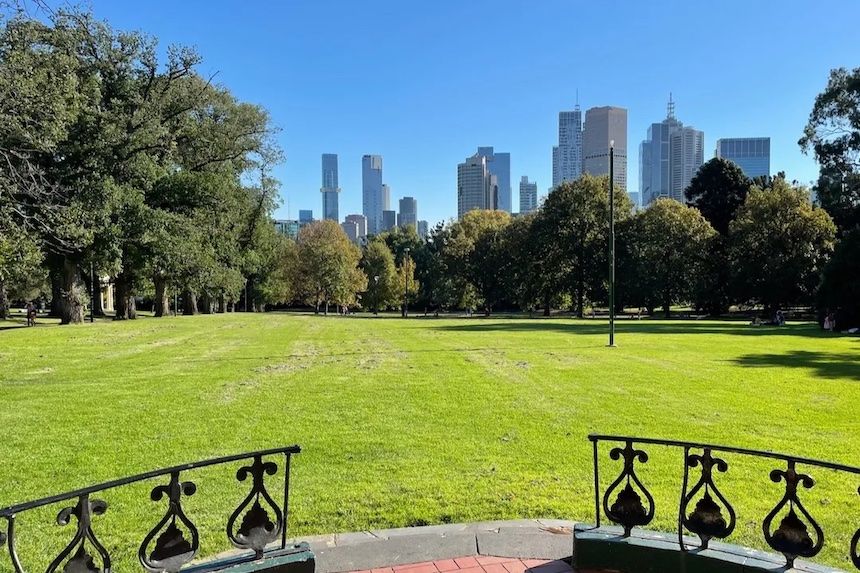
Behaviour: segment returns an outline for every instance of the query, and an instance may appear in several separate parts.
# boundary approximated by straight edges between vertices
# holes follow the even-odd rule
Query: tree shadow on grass
[[[772,326],[751,326],[744,320],[705,321],[687,320],[663,321],[619,319],[616,322],[616,333],[620,335],[627,334],[721,334],[751,336],[785,335],[818,338],[833,338],[841,335],[825,332],[815,323],[794,324],[780,327]],[[491,318],[472,318],[468,324],[440,324],[429,328],[452,332],[556,332],[569,334],[592,335],[604,334],[608,332],[607,320],[581,320],[567,322],[563,319],[509,319],[495,320]],[[421,327],[427,327],[425,322]]]
[[[834,353],[815,351],[794,350],[789,352],[778,354],[750,354],[734,360],[736,364],[749,367],[797,367],[813,369],[819,377],[835,379],[840,378],[847,378],[860,381],[860,353]]]

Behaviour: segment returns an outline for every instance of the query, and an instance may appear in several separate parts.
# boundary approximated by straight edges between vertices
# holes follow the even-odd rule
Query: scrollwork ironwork
[[[46,573],[54,573],[64,561],[63,573],[111,573],[111,562],[109,554],[102,544],[98,541],[92,528],[92,516],[105,514],[107,507],[107,503],[97,499],[90,500],[88,494],[80,495],[77,505],[64,508],[58,513],[57,520],[58,525],[68,525],[73,515],[77,520],[77,529],[73,538],[70,542],[48,566]],[[88,552],[86,546],[88,540],[101,560],[101,568],[95,562],[95,557]]]
[[[627,441],[624,448],[617,447],[610,450],[610,459],[617,460],[623,458],[624,466],[620,474],[607,489],[603,498],[603,508],[608,518],[613,522],[620,525],[624,528],[624,537],[629,536],[633,527],[647,525],[654,517],[655,505],[653,497],[635,473],[634,462],[646,463],[648,459],[647,453],[642,450],[634,449],[631,441]],[[620,490],[611,506],[609,502],[613,493],[626,479],[626,484]],[[634,483],[644,495],[648,504],[648,509],[643,505],[641,497],[633,487]]]
[[[189,497],[196,493],[196,485],[191,481],[179,482],[179,472],[173,472],[169,484],[154,487],[150,496],[153,501],[159,501],[166,495],[168,499],[168,508],[164,516],[154,528],[145,537],[138,551],[138,558],[145,569],[151,573],[177,573],[182,566],[193,559],[199,549],[199,532],[193,523],[185,514],[181,504],[182,495]],[[189,543],[177,522],[186,528],[192,537]],[[147,550],[154,538],[155,543],[151,551]]]
[[[798,485],[810,490],[815,483],[811,476],[796,472],[794,461],[789,460],[785,471],[777,469],[770,472],[770,479],[775,483],[785,480],[785,492],[781,500],[765,518],[762,525],[765,539],[770,547],[784,555],[788,567],[792,567],[796,558],[801,557],[810,558],[819,553],[824,543],[824,535],[822,529],[801,502],[797,494]],[[778,528],[771,532],[772,524],[777,515],[787,504],[788,512],[781,520]],[[808,521],[815,535],[814,541],[805,522],[798,517],[798,512]]]
[[[710,448],[704,448],[702,455],[694,454],[689,454],[685,462],[690,469],[701,465],[701,473],[698,481],[682,498],[680,510],[683,526],[697,535],[701,541],[701,548],[706,549],[711,538],[725,539],[734,530],[736,523],[736,515],[734,509],[716,485],[713,478],[713,469],[723,474],[727,471],[728,465],[723,459],[712,456]],[[704,494],[696,502],[693,510],[687,515],[688,506],[702,489]],[[722,514],[723,507],[728,515],[728,519]],[[715,501],[715,496],[720,503]]]
[[[273,462],[263,462],[261,456],[255,456],[254,461],[250,466],[243,466],[237,472],[236,476],[238,481],[245,481],[249,475],[253,477],[251,490],[230,517],[227,524],[227,535],[234,546],[244,549],[252,549],[258,558],[262,557],[265,547],[270,543],[278,539],[284,526],[283,513],[267,491],[264,480],[265,475],[274,475],[277,471],[277,465]],[[274,522],[261,502],[266,504],[274,515]],[[242,515],[241,525],[236,529],[236,520]]]

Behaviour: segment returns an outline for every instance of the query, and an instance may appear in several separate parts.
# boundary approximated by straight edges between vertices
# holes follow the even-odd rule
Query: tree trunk
[[[72,260],[64,256],[60,280],[59,310],[61,324],[79,324],[83,323],[84,317],[84,307],[80,299],[78,290],[79,274],[77,264]]]
[[[169,298],[167,290],[167,281],[165,277],[158,275],[154,275],[153,280],[155,289],[154,308],[154,315],[158,317],[170,316],[170,309]]]
[[[550,300],[549,296],[546,296],[544,300],[543,311],[543,316],[547,317],[551,316],[551,309]]]
[[[90,286],[93,290],[92,302],[94,305],[94,316],[104,317],[105,315],[104,302],[102,298],[100,279],[96,274],[94,284]]]
[[[5,282],[0,278],[0,320],[4,320],[8,319],[9,313],[9,306]]]
[[[219,313],[225,313],[227,310],[227,305],[224,293],[222,292],[218,296],[217,311]]]
[[[665,318],[668,319],[670,318],[670,310],[671,302],[668,296],[667,296],[664,301],[663,307],[664,315]]]
[[[136,319],[136,303],[131,287],[131,281],[126,273],[121,273],[116,277],[115,284],[116,297],[115,304],[115,320],[131,320]]]
[[[183,315],[194,315],[198,314],[197,298],[196,294],[187,289],[183,295]]]
[[[59,263],[53,260],[50,264],[51,266],[50,273],[51,291],[52,295],[49,315],[52,317],[57,318],[61,317],[62,313],[62,260]]]
[[[200,301],[201,307],[201,312],[204,314],[213,314],[213,304],[212,297],[208,293],[204,292],[201,297]]]

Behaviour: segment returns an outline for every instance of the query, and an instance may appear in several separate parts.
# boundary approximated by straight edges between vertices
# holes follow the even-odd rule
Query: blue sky
[[[361,155],[369,153],[384,155],[384,181],[392,188],[392,203],[406,194],[418,198],[419,218],[432,222],[456,216],[456,165],[483,144],[510,152],[515,209],[520,175],[536,180],[543,195],[551,182],[551,149],[557,138],[557,111],[573,108],[577,88],[581,108],[611,104],[628,108],[628,191],[638,190],[638,147],[650,123],[663,119],[669,91],[674,94],[677,118],[704,131],[707,159],[719,137],[771,136],[773,171],[785,170],[790,178],[808,182],[816,178],[817,165],[796,146],[816,95],[824,87],[831,67],[860,67],[860,44],[855,27],[860,17],[860,1],[683,1],[443,0],[429,1],[377,0],[237,1],[209,0],[91,0],[93,12],[120,28],[141,30],[157,36],[163,45],[181,43],[196,46],[204,58],[203,73],[219,72],[216,79],[242,99],[266,106],[277,126],[286,161],[276,172],[282,183],[283,204],[277,215],[297,217],[298,208],[310,208],[320,217],[320,154],[330,152],[340,155],[341,215],[361,212]]]

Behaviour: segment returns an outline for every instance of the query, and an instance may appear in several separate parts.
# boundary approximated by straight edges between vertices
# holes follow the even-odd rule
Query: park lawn
[[[290,535],[480,520],[544,517],[594,521],[590,432],[624,434],[736,445],[860,465],[860,338],[825,334],[812,324],[754,328],[738,322],[630,320],[618,323],[617,349],[606,348],[606,323],[599,320],[500,318],[370,318],[267,313],[165,318],[65,327],[0,329],[0,507],[105,480],[196,459],[296,443],[304,448],[293,464]],[[730,541],[762,548],[761,520],[782,496],[783,486],[768,481],[768,472],[779,464],[726,455],[730,470],[716,479],[739,513],[738,526]],[[801,498],[825,528],[828,542],[821,560],[848,569],[845,556],[860,513],[859,479],[811,468],[818,484]],[[93,526],[117,560],[116,571],[133,570],[137,544],[162,515],[165,505],[148,500],[149,484],[101,494],[111,507]],[[198,493],[185,501],[187,514],[201,527],[204,554],[228,547],[223,523],[248,486],[234,481],[235,465],[185,475],[199,484]],[[680,452],[652,447],[640,474],[657,499],[657,517],[650,527],[673,531],[682,469]],[[44,568],[72,533],[51,523],[58,506],[19,519],[19,544],[32,569]],[[608,485],[620,467],[601,449],[601,482]],[[0,571],[9,570],[7,555],[0,549]]]

